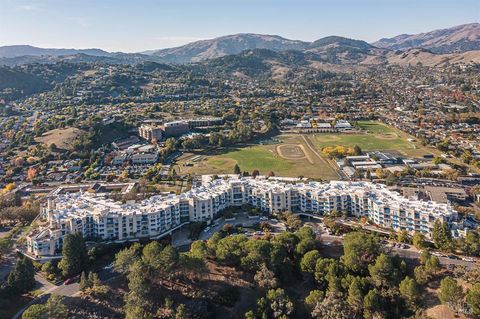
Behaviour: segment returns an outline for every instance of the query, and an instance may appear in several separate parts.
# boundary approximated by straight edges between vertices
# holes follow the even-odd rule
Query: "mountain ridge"
[[[60,56],[78,54],[85,54],[95,56],[109,56],[113,54],[101,49],[94,48],[86,49],[50,48],[42,48],[29,45],[10,45],[8,46],[0,46],[0,58],[12,58],[22,56]]]
[[[364,41],[338,36],[327,36],[311,42],[289,39],[276,35],[248,33],[241,33],[193,42],[177,47],[138,53],[107,52],[101,49],[57,49],[39,48],[27,45],[8,46],[0,47],[0,65],[12,66],[33,63],[54,63],[58,61],[81,62],[99,62],[117,64],[134,64],[147,61],[168,64],[181,64],[196,63],[231,55],[237,55],[250,50],[264,49],[277,52],[290,51],[296,51],[308,54],[308,60],[337,65],[343,64],[348,65],[356,64],[363,65],[385,63],[392,61],[403,63],[407,60],[395,52],[399,50],[411,56],[411,61],[418,61],[422,63],[421,57],[431,56],[436,61],[449,60],[468,63],[477,61],[476,57],[480,48],[480,23],[471,23],[450,28],[434,30],[429,32],[412,35],[402,34],[392,38],[384,38],[371,44]],[[432,55],[422,52],[409,51],[413,49],[428,50]],[[459,53],[459,57],[437,55]],[[466,56],[463,52],[472,52]]]
[[[257,49],[267,49],[275,51],[298,50],[303,50],[309,47],[309,42],[297,40],[292,40],[276,35],[272,35],[248,33],[240,33],[238,34],[228,35],[206,40],[195,41],[182,46],[154,51],[151,55],[159,57],[170,63],[187,63],[200,61],[239,53],[246,50]]]
[[[416,34],[401,34],[391,38],[384,38],[372,43],[376,47],[393,50],[406,50],[416,48],[422,48],[427,49],[434,53],[441,54],[471,51],[476,50],[480,50],[480,23],[473,23],[465,24],[447,28],[440,29]]]

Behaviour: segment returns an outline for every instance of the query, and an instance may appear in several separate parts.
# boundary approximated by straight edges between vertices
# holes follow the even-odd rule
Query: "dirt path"
[[[287,160],[294,161],[298,160],[307,159],[309,163],[313,165],[314,163],[312,159],[309,155],[304,146],[300,144],[282,144],[276,146],[276,151],[278,155],[282,158]],[[304,155],[299,157],[291,157],[283,153],[281,149],[282,149],[282,145],[283,147],[288,146],[298,146],[302,151]]]
[[[317,156],[320,161],[331,167],[334,172],[336,173],[339,178],[342,178],[341,174],[339,174],[338,170],[328,161],[323,158],[316,150],[314,146],[313,144],[312,146],[312,141],[304,135],[302,135],[303,140],[304,140],[306,145],[310,150],[312,152]]]

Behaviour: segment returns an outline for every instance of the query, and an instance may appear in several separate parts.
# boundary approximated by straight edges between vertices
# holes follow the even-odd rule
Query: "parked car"
[[[204,230],[205,233],[209,232],[211,228],[210,227],[206,227]]]
[[[68,285],[74,282],[73,278],[68,278],[68,279],[64,281],[64,285]]]
[[[68,285],[73,283],[77,281],[79,278],[78,274],[77,276],[72,277],[65,280],[64,285]]]

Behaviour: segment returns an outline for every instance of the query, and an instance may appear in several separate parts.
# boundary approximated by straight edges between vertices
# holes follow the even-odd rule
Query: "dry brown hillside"
[[[71,128],[57,129],[52,130],[45,133],[40,137],[35,138],[36,142],[43,143],[48,146],[55,144],[57,148],[61,149],[72,150],[74,143],[77,138],[86,133],[78,128],[69,127]]]
[[[412,49],[405,52],[390,52],[386,57],[389,64],[410,65],[421,63],[426,66],[443,66],[448,63],[451,64],[463,64],[480,63],[480,50],[460,53],[442,54],[435,54],[426,50],[418,49]]]

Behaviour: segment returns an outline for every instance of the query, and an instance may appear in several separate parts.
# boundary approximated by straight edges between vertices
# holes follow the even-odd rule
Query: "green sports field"
[[[220,174],[233,173],[234,165],[238,164],[241,170],[251,172],[257,168],[262,175],[272,171],[278,176],[288,176],[295,177],[302,176],[327,180],[339,179],[336,165],[322,154],[321,149],[327,146],[350,146],[359,145],[364,151],[379,150],[388,150],[395,151],[406,156],[422,156],[426,154],[430,154],[434,151],[422,146],[417,141],[409,141],[409,135],[387,125],[377,122],[363,121],[358,123],[363,132],[326,134],[283,134],[276,137],[274,141],[229,148],[218,149],[214,151],[187,153],[178,159],[175,169],[182,174]]]
[[[287,160],[285,160],[277,156],[272,152],[268,150],[265,146],[253,146],[231,151],[217,157],[213,157],[208,160],[208,165],[221,169],[233,169],[232,160],[240,166],[242,170],[252,171],[252,170],[257,169],[262,172],[267,173],[268,171],[281,172],[286,172],[292,169],[293,163]]]
[[[315,134],[314,139],[315,143],[319,149],[329,146],[351,146],[358,145],[362,150],[366,151],[381,150],[379,151],[387,150],[396,151],[402,154],[410,156],[420,156],[424,154],[430,154],[431,152],[417,143],[409,141],[409,135],[395,128],[379,122],[367,121],[361,121],[358,123],[363,132],[326,134]]]
[[[266,174],[272,170],[277,176],[289,176],[294,177],[303,176],[330,180],[339,178],[331,164],[321,157],[317,155],[309,148],[301,135],[282,135],[278,137],[279,141],[266,145],[255,144],[239,148],[230,148],[219,150],[213,154],[210,152],[190,154],[186,154],[179,159],[177,167],[183,175],[190,173],[199,175],[204,174],[216,174],[233,173],[234,165],[238,164],[241,170],[251,172],[256,169],[262,174]],[[201,156],[200,160],[191,161],[196,156]]]

